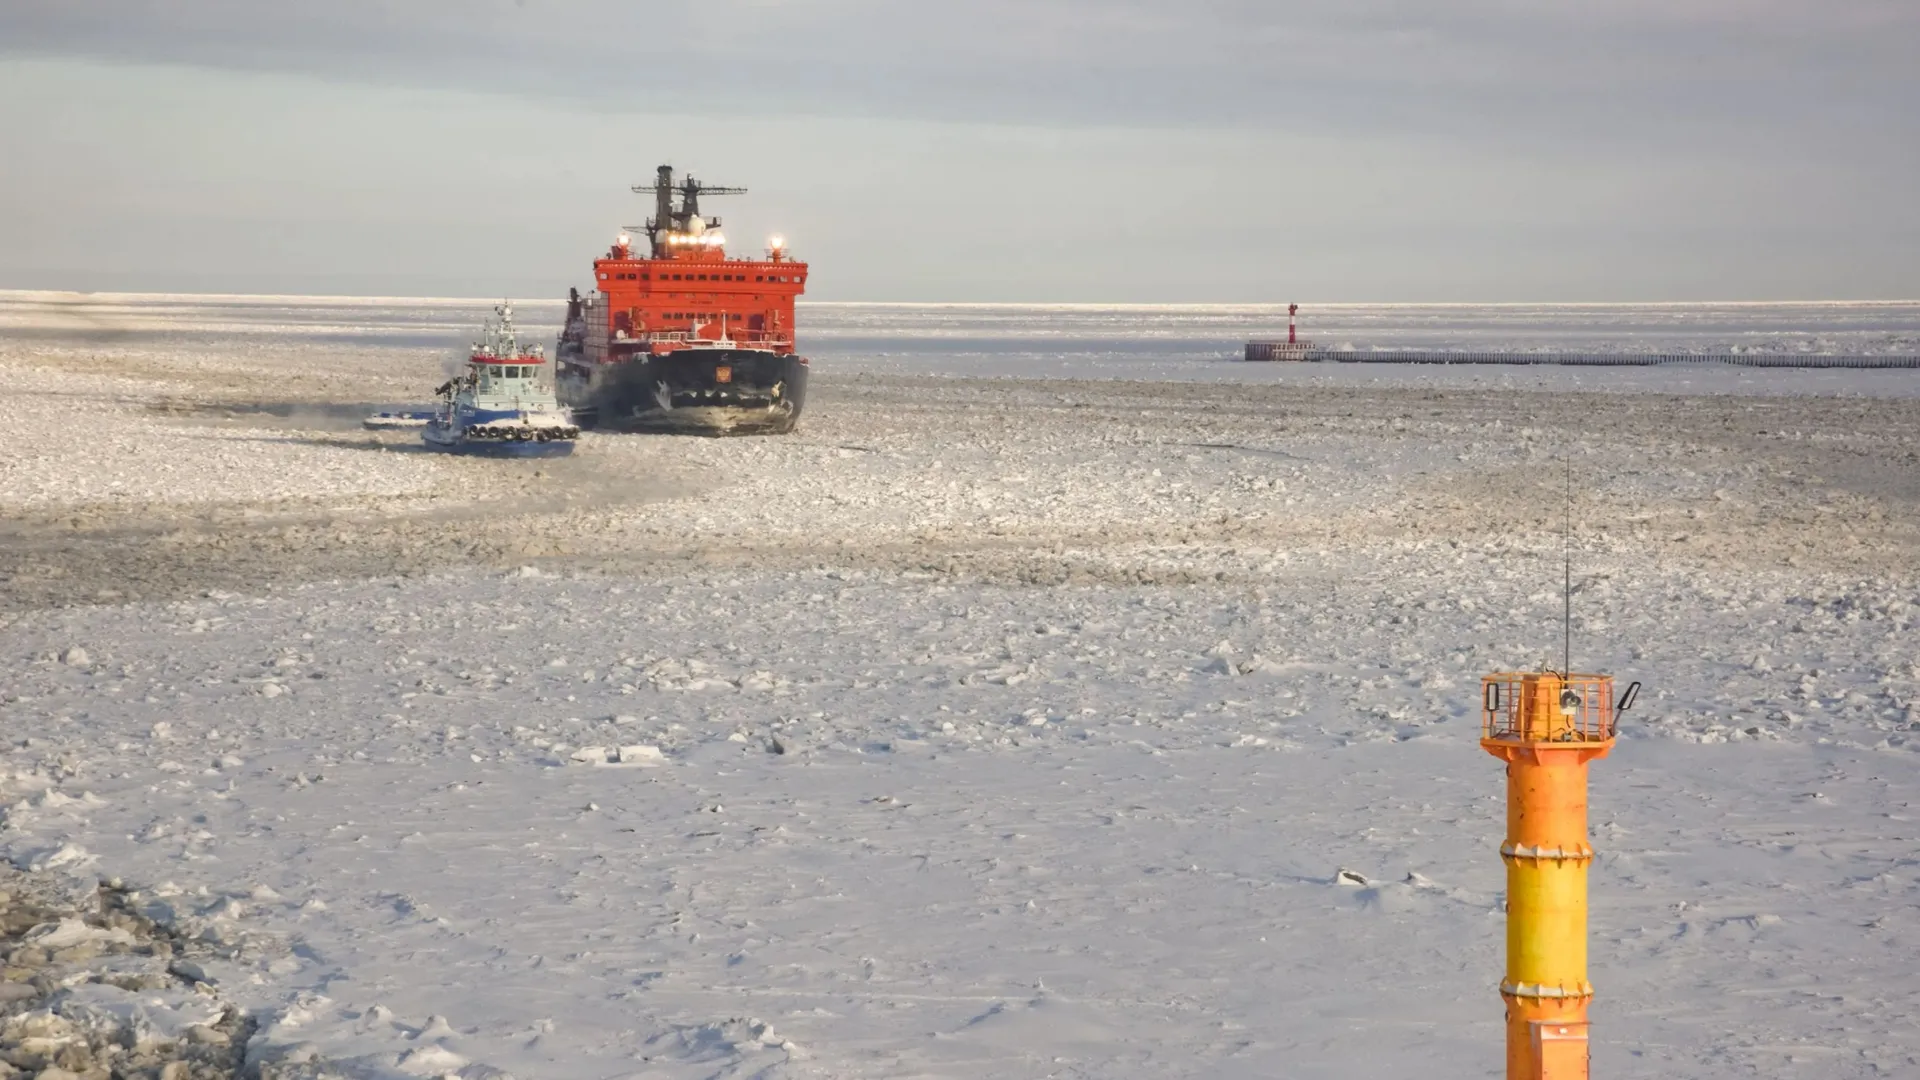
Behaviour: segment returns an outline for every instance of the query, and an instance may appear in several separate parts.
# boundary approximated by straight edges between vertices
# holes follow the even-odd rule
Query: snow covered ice
[[[1156,355],[1152,311],[1124,323],[1130,358],[996,371],[938,309],[826,311],[810,417],[794,437],[719,441],[590,434],[566,463],[465,462],[413,454],[407,435],[358,430],[359,407],[416,397],[470,321],[456,302],[118,299],[80,328],[0,295],[0,360],[32,452],[6,464],[0,850],[31,880],[122,883],[126,906],[194,948],[192,976],[252,1016],[248,1055],[296,1077],[1349,1077],[1382,1071],[1494,1076],[1500,1065],[1502,776],[1477,745],[1478,676],[1558,653],[1561,454],[1580,472],[1573,640],[1578,666],[1647,684],[1616,751],[1592,773],[1595,1072],[1614,1077],[1881,1077],[1920,1074],[1916,796],[1920,775],[1920,374],[1880,372],[1531,373],[1352,374]],[[1023,356],[1087,324],[1078,312],[996,315]],[[48,916],[7,948],[111,947],[105,926]],[[1912,333],[1912,310],[1840,313],[1813,336]],[[169,988],[141,1021],[178,1034],[211,1021]],[[905,359],[862,344],[872,337],[948,341]],[[122,1007],[111,985],[83,981],[71,1009]],[[1536,312],[1514,341],[1552,335]]]

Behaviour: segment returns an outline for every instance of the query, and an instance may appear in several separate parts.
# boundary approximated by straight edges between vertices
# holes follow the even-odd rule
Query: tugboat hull
[[[487,458],[551,458],[569,456],[573,451],[573,442],[525,443],[514,443],[510,444],[475,442],[438,443],[426,442],[425,446],[429,451]]]
[[[606,429],[714,435],[777,434],[794,430],[804,408],[810,366],[804,358],[763,349],[693,349],[657,354],[640,352],[622,360],[590,367],[567,362],[560,366],[559,399],[573,407],[577,418]]]
[[[423,434],[422,443],[428,451],[482,457],[503,458],[562,457],[572,454],[576,442],[570,438],[558,438],[543,440],[533,436],[526,439],[491,439],[469,438],[459,431],[452,431],[436,424],[429,424]]]

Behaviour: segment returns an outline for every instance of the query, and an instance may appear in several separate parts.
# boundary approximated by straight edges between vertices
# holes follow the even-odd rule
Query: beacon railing
[[[1632,683],[1616,702],[1613,696],[1611,676],[1530,671],[1526,673],[1499,673],[1483,677],[1483,738],[1518,742],[1600,742],[1615,737],[1617,715],[1632,707],[1639,690],[1639,682]]]

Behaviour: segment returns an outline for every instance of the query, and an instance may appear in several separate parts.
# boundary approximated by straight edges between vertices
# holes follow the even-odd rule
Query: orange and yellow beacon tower
[[[1507,872],[1507,960],[1500,991],[1506,1005],[1508,1080],[1587,1080],[1589,1074],[1588,1007],[1594,992],[1587,973],[1588,869],[1593,857],[1587,822],[1587,763],[1607,755],[1614,743],[1616,715],[1631,705],[1640,684],[1633,683],[1617,703],[1613,700],[1611,676],[1546,672],[1493,674],[1483,679],[1482,747],[1506,763],[1508,784],[1507,829],[1501,853]]]

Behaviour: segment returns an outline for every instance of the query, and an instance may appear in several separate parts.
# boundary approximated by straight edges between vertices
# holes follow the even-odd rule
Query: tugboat
[[[472,347],[465,373],[443,384],[436,392],[440,399],[423,429],[422,439],[428,450],[474,455],[518,457],[564,456],[571,453],[580,431],[545,379],[545,356],[539,344],[521,348],[514,333],[511,304],[504,302],[495,308],[499,322],[486,324],[481,340]]]
[[[596,293],[587,297],[571,289],[566,321],[556,348],[558,396],[584,423],[626,430],[674,431],[712,435],[790,432],[805,406],[808,360],[796,354],[793,335],[795,298],[803,292],[809,266],[793,260],[780,236],[772,238],[763,258],[729,258],[718,218],[701,215],[700,196],[743,193],[745,189],[704,185],[689,175],[676,185],[672,166],[660,166],[654,183],[631,189],[655,196],[655,214],[645,222],[648,252],[637,256],[629,232],[621,232],[605,256],[594,262]]]

